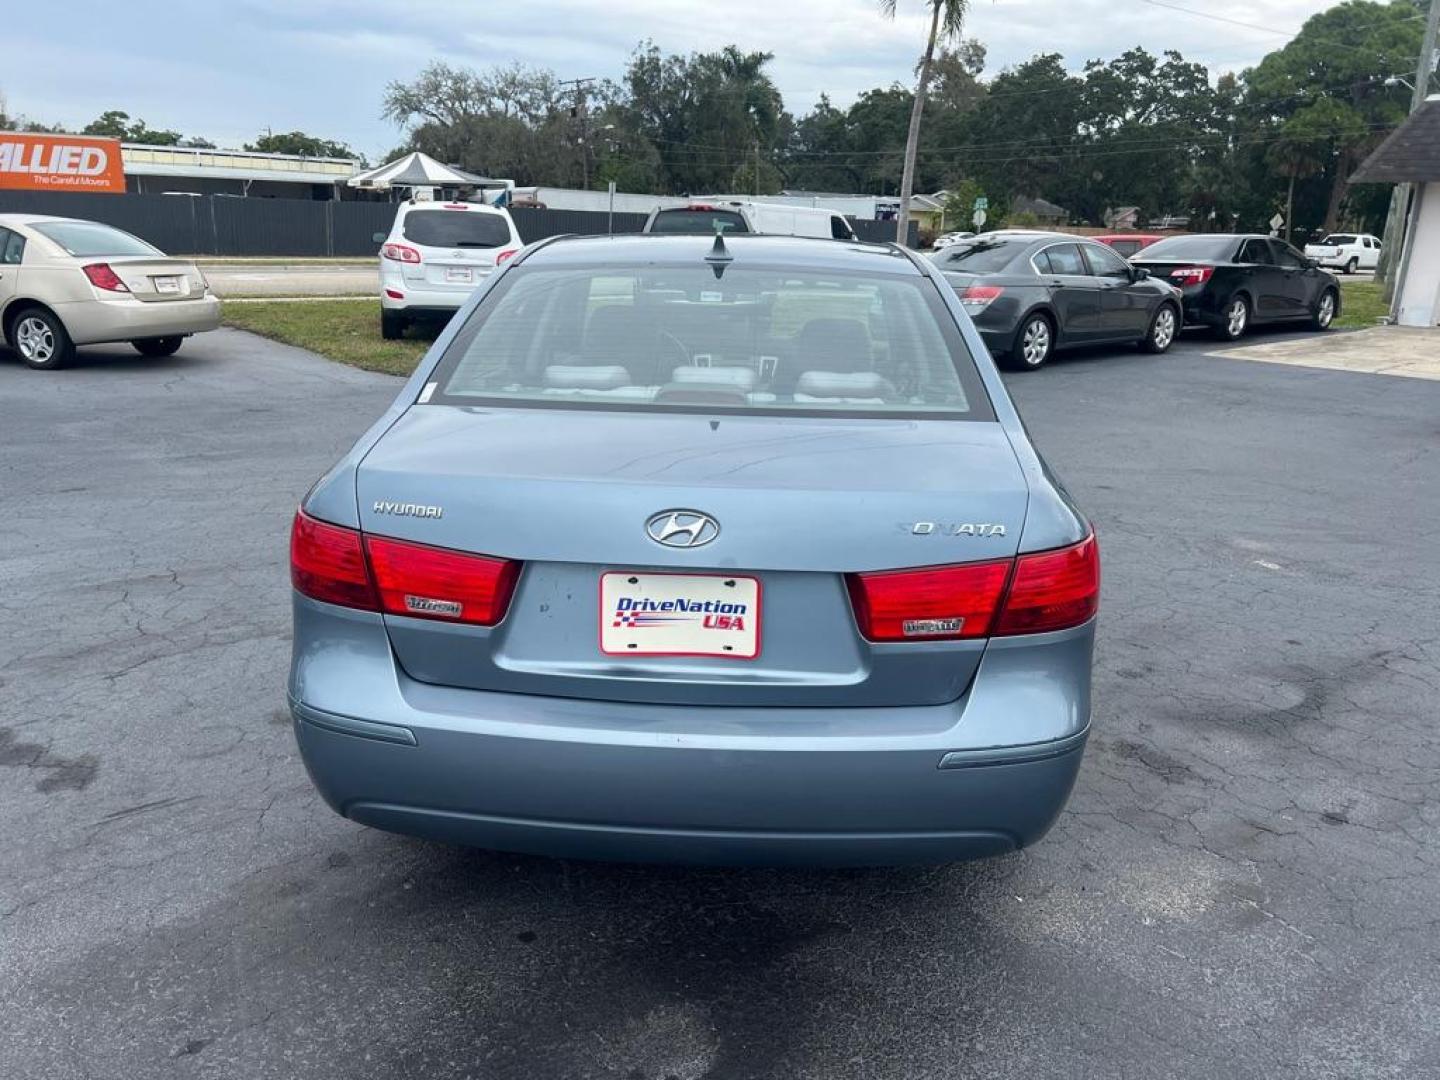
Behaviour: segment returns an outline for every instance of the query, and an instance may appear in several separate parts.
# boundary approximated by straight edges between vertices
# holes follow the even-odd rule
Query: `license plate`
[[[472,279],[472,273],[469,268],[461,267],[449,267],[446,271],[446,278],[447,282],[456,283],[469,283]]]
[[[157,293],[168,294],[177,294],[181,292],[181,279],[177,276],[159,276],[152,279]]]
[[[602,574],[600,584],[600,649],[608,655],[705,656],[752,659],[760,652],[760,582],[752,577],[728,575],[694,575],[621,571]]]

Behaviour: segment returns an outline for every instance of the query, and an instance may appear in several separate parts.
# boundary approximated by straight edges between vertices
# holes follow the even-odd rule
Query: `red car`
[[[1166,237],[1157,234],[1125,233],[1095,236],[1090,239],[1106,244],[1111,247],[1124,257],[1128,259],[1144,248]]]

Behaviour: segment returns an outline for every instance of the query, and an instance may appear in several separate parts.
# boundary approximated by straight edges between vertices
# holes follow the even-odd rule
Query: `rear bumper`
[[[362,824],[443,841],[560,857],[685,863],[856,865],[958,860],[1001,854],[1037,841],[1053,825],[1075,782],[1087,734],[1001,752],[940,754],[929,751],[726,751],[678,746],[644,747],[499,737],[440,730],[414,732],[415,745],[345,732],[346,721],[292,703],[296,735],[307,768],[321,794],[336,811]]]
[[[452,314],[467,302],[475,290],[484,284],[488,274],[478,275],[472,287],[464,288],[446,288],[428,287],[423,283],[411,283],[398,274],[381,274],[381,304],[385,311],[415,315]],[[390,291],[400,292],[402,296],[398,298],[390,295]]]
[[[416,682],[397,666],[381,617],[295,597],[296,638],[289,697],[299,749],[315,785],[337,813],[383,829],[483,847],[569,857],[705,863],[887,864],[961,859],[1002,853],[1037,841],[1049,829],[1069,796],[1088,735],[1094,622],[1071,631],[991,642],[965,695],[947,704],[894,707],[755,707],[655,704],[459,689]]]
[[[160,337],[183,336],[217,329],[220,321],[220,302],[215,296],[209,295],[192,300],[145,301],[125,299],[55,304],[55,310],[74,342],[80,345]]]

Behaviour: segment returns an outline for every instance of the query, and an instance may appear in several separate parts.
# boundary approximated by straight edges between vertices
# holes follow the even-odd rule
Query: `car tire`
[[[1215,327],[1217,335],[1224,341],[1235,341],[1243,337],[1249,327],[1251,312],[1249,301],[1243,295],[1235,295],[1226,305],[1221,317],[1221,323]]]
[[[74,358],[75,348],[62,322],[51,312],[39,307],[29,307],[18,312],[11,321],[7,335],[9,344],[30,368],[40,370],[52,370],[66,367]]]
[[[401,338],[408,324],[408,320],[404,316],[389,312],[381,312],[381,337],[386,340],[397,340]]]
[[[165,337],[133,340],[129,343],[143,356],[154,358],[171,356],[178,351],[183,342],[183,336]]]
[[[1356,273],[1358,266],[1358,258],[1352,257],[1344,266],[1343,272],[1348,275]]]
[[[1025,317],[1017,331],[1013,345],[1006,359],[1005,366],[1012,370],[1033,371],[1043,367],[1053,354],[1055,333],[1051,320],[1044,314],[1036,313]]]
[[[1163,302],[1153,316],[1145,338],[1139,344],[1145,352],[1153,354],[1162,354],[1168,351],[1178,334],[1181,321],[1179,313],[1173,304]]]
[[[1338,296],[1334,288],[1327,288],[1321,292],[1311,316],[1311,327],[1318,331],[1325,331],[1331,327],[1339,305]]]

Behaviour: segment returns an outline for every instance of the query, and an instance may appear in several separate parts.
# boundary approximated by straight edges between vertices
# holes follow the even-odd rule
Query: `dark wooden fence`
[[[391,203],[140,194],[111,195],[57,192],[0,191],[0,212],[48,214],[105,222],[134,234],[169,253],[200,256],[303,257],[368,256],[376,254],[375,233],[389,231],[397,208]],[[648,215],[567,210],[515,208],[511,212],[523,240],[531,242],[560,234],[598,235],[640,232]],[[894,223],[851,219],[860,240],[887,241],[894,239]],[[916,225],[911,224],[911,247],[916,245]]]

